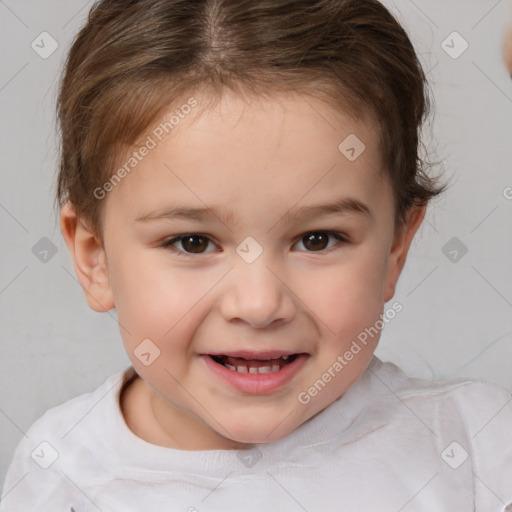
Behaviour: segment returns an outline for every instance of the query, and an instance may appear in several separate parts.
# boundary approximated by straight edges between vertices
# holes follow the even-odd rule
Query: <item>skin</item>
[[[425,207],[415,207],[400,230],[394,230],[393,194],[387,178],[377,172],[381,165],[377,136],[369,119],[354,120],[317,99],[294,94],[247,100],[226,93],[216,106],[200,109],[206,97],[194,95],[200,104],[104,199],[104,248],[68,203],[61,211],[61,228],[90,307],[99,312],[116,309],[124,346],[139,377],[122,395],[122,409],[127,425],[138,437],[156,445],[185,450],[238,449],[252,443],[265,443],[280,440],[341,396],[365,372],[380,337],[376,335],[320,393],[304,405],[296,398],[322,376],[363,330],[375,324],[387,301],[392,298],[412,240],[425,215]],[[199,354],[240,350],[274,349],[309,353],[305,366],[280,390],[256,395],[240,392],[223,382],[208,369]],[[181,219],[138,222],[136,217],[178,204],[232,211],[223,223],[215,216],[196,221]],[[290,220],[283,216],[305,206],[323,204],[348,196],[368,205],[372,217],[350,212]],[[151,365],[145,367],[133,353],[142,340],[149,338],[162,353]],[[337,148],[353,132],[366,146],[366,150],[352,163]],[[263,248],[263,253],[250,265],[236,253],[237,246],[249,235]],[[160,245],[178,235],[192,233],[209,237],[198,241],[202,253],[190,254],[194,247],[179,241],[166,248]],[[343,233],[348,241],[342,243],[332,236],[312,244],[303,236],[312,231]]]
[[[512,23],[509,23],[505,33],[505,37],[504,41],[503,52],[505,63],[508,71],[512,78]]]

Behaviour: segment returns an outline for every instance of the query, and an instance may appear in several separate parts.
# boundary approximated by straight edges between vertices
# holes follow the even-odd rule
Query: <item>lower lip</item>
[[[252,394],[262,394],[274,392],[290,381],[293,377],[304,365],[309,355],[307,354],[300,354],[290,363],[277,372],[272,373],[260,374],[241,373],[231,370],[216,362],[209,355],[202,355],[200,356],[211,370],[215,374],[240,391]]]

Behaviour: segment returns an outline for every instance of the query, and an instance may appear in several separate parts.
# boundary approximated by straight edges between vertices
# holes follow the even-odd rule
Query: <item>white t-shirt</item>
[[[287,437],[273,443],[254,445],[247,450],[184,451],[153,445],[136,436],[125,423],[119,404],[121,386],[134,372],[132,367],[112,375],[97,389],[49,410],[34,423],[17,447],[4,484],[0,512],[206,512],[255,511],[326,512],[330,511],[369,512],[505,512],[512,511],[512,396],[499,386],[479,380],[460,379],[433,383],[409,377],[393,364],[384,363],[374,356],[366,371],[344,395],[303,424]]]

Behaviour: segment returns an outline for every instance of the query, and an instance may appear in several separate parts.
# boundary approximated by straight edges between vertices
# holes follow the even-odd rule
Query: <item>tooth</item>
[[[289,355],[286,355],[282,356],[283,361],[284,360],[287,360],[289,357]]]
[[[258,368],[256,367],[249,367],[242,365],[237,367],[227,364],[223,365],[232,371],[236,371],[240,373],[260,374],[273,373],[280,371],[281,368],[280,365],[266,366]]]

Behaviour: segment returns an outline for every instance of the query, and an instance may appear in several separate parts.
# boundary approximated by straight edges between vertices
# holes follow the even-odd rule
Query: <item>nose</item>
[[[226,321],[233,322],[246,323],[255,328],[263,328],[273,324],[277,325],[291,321],[297,312],[293,299],[293,295],[278,272],[267,267],[268,261],[261,256],[254,262],[249,264],[242,260],[236,262],[235,267],[229,274],[220,302],[220,311]]]

